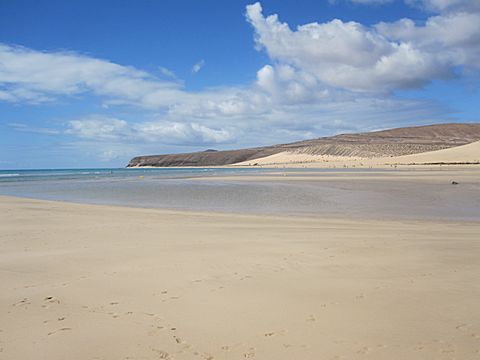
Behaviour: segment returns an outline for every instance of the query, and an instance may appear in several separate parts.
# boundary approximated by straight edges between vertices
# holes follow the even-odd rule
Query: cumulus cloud
[[[464,67],[472,69],[476,69],[480,68],[480,13],[472,13],[461,12],[452,14],[430,17],[423,26],[417,26],[411,19],[405,19],[392,23],[381,23],[376,26],[377,31],[385,37],[394,41],[411,44],[417,48],[423,58],[432,57],[436,58],[438,68],[442,67],[444,72],[448,71],[452,72],[455,67]]]
[[[260,2],[247,6],[247,19],[252,25],[255,31],[255,40],[259,49],[264,49],[271,58],[279,64],[292,66],[300,72],[308,73],[325,86],[353,91],[385,92],[420,87],[435,79],[446,79],[453,76],[458,67],[477,67],[480,62],[479,49],[480,17],[478,13],[456,13],[429,18],[425,25],[417,25],[411,20],[405,19],[395,23],[382,23],[370,28],[356,22],[344,22],[337,19],[324,23],[312,23],[299,26],[293,31],[288,24],[280,21],[277,15],[264,16]]]

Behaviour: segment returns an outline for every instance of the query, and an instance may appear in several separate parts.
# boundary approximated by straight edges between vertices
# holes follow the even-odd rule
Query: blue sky
[[[243,1],[0,1],[0,169],[124,166],[134,155],[195,151],[209,148],[226,149],[286,142],[340,133],[444,122],[479,122],[480,0],[399,0],[263,1],[259,3]]]

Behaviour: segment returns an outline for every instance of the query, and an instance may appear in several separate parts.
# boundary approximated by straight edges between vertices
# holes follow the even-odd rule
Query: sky
[[[0,169],[49,168],[124,167],[132,157],[140,155],[228,149],[283,143],[337,134],[445,122],[480,122],[480,0],[272,0],[259,2],[234,0],[164,0],[160,1],[92,0],[0,0]]]

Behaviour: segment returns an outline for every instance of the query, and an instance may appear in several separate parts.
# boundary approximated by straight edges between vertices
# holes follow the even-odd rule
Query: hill
[[[432,125],[400,128],[371,132],[351,134],[345,134],[271,146],[235,150],[217,151],[207,151],[190,153],[142,156],[135,157],[129,162],[128,167],[139,167],[146,166],[161,167],[184,166],[219,166],[251,161],[254,165],[254,160],[285,152],[297,154],[371,158],[394,157],[428,152],[445,149],[468,144],[480,140],[480,124],[438,124]]]

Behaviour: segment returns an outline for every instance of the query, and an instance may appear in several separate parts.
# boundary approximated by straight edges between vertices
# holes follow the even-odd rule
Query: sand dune
[[[401,156],[390,159],[390,161],[386,161],[386,163],[393,163],[408,164],[412,163],[417,164],[446,163],[480,163],[480,141],[478,141],[473,143],[447,149],[416,154]]]
[[[343,156],[317,155],[299,152],[284,152],[253,160],[234,164],[236,166],[251,166],[256,164],[258,166],[296,166],[319,167],[339,167],[346,166],[365,167],[378,166],[401,165],[449,164],[480,164],[480,140],[473,143],[446,149],[402,156],[378,157],[369,158],[354,156]]]

